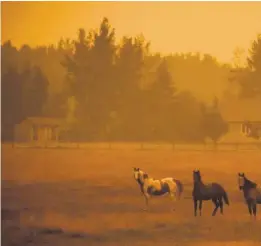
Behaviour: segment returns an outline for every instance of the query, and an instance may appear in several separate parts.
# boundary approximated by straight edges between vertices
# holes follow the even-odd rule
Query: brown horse
[[[243,191],[244,197],[246,202],[248,206],[249,214],[252,215],[252,214],[256,217],[257,208],[257,204],[261,204],[261,188],[257,188],[257,184],[254,182],[247,179],[244,173],[238,173],[238,181],[239,189]]]
[[[202,181],[200,171],[193,171],[193,177],[194,185],[192,194],[194,203],[194,215],[197,216],[197,212],[198,202],[199,200],[199,207],[200,215],[201,217],[202,203],[204,201],[212,200],[215,206],[215,207],[212,213],[212,216],[215,216],[216,212],[219,207],[220,209],[221,214],[223,214],[223,200],[229,206],[229,202],[228,197],[225,190],[224,189],[220,184],[216,183],[204,184]]]

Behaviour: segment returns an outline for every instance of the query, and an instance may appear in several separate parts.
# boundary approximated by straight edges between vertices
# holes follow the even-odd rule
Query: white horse
[[[159,196],[167,194],[169,194],[170,198],[174,201],[175,201],[181,198],[180,197],[183,191],[183,185],[180,181],[175,179],[171,177],[164,178],[159,180],[149,177],[149,175],[138,168],[134,168],[134,177],[138,184],[139,184],[141,191],[145,198],[146,206],[146,210],[148,207],[148,202],[150,197],[153,196]],[[173,210],[175,210],[174,207]]]

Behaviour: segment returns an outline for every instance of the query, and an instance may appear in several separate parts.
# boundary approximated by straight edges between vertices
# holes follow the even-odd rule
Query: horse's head
[[[193,173],[193,181],[196,182],[200,182],[201,180],[201,175],[199,170],[194,170]]]
[[[245,184],[245,174],[243,173],[238,173],[238,181],[239,189],[242,190]]]
[[[248,189],[257,188],[257,183],[254,182],[250,180],[246,177],[244,173],[238,173],[238,181],[239,189],[242,190],[243,188]]]
[[[135,167],[133,168],[134,172],[134,177],[137,182],[141,185],[144,184],[144,180],[148,178],[148,175],[139,168],[135,168]]]

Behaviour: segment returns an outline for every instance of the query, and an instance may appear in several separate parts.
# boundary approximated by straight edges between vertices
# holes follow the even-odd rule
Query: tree
[[[22,102],[23,110],[23,114],[27,117],[38,116],[42,116],[44,112],[44,108],[46,104],[48,96],[48,87],[49,83],[47,79],[39,67],[34,66],[34,67],[24,70],[22,74],[21,75],[23,86],[22,93],[23,93],[22,97],[23,103]]]
[[[22,110],[22,86],[23,86],[21,78],[15,67],[9,67],[6,72],[2,76],[1,94],[2,114],[2,140],[7,141],[14,140],[14,128],[15,124],[19,123],[24,117]]]
[[[250,54],[247,60],[248,62],[248,67],[249,67],[251,71],[249,75],[249,86],[253,87],[252,88],[253,94],[256,95],[261,96],[261,35],[260,33],[257,37],[257,39],[253,41],[252,46],[249,51]]]
[[[79,140],[79,136],[77,136],[78,131],[74,130],[78,127],[78,122],[76,117],[75,114],[78,104],[74,96],[71,96],[67,98],[67,101],[65,107],[66,114],[63,126],[62,127],[62,136],[67,140]]]
[[[156,77],[150,88],[150,108],[149,117],[153,125],[154,133],[158,136],[154,136],[159,139],[168,139],[170,136],[170,132],[169,132],[172,127],[173,121],[172,121],[174,113],[176,113],[172,111],[174,110],[175,95],[177,91],[174,84],[172,77],[168,69],[167,61],[164,58],[159,65],[156,72]]]
[[[144,69],[144,59],[148,52],[149,47],[149,43],[146,42],[142,36],[138,36],[134,38],[128,37],[123,37],[117,53],[116,62],[116,68],[117,76],[115,79],[116,83],[115,87],[117,88],[115,96],[116,100],[116,107],[117,111],[122,123],[121,128],[122,134],[126,139],[130,139],[135,140],[143,138],[144,122],[145,99],[144,94],[141,88],[142,81]]]
[[[108,18],[103,18],[97,30],[89,30],[79,29],[77,40],[62,39],[55,45],[44,46],[33,48],[25,44],[19,49],[12,46],[11,42],[7,42],[2,45],[2,58],[3,89],[7,92],[2,99],[9,105],[16,105],[10,117],[8,106],[4,108],[6,121],[10,121],[12,125],[25,117],[45,115],[70,119],[71,110],[68,111],[67,98],[74,99],[77,105],[74,110],[74,116],[78,122],[69,124],[73,131],[72,136],[80,137],[84,140],[90,139],[101,140],[107,139],[136,140],[199,140],[203,134],[199,126],[201,118],[198,100],[191,94],[197,94],[198,97],[208,97],[211,91],[216,94],[224,89],[220,83],[226,83],[229,65],[221,65],[213,56],[189,53],[185,54],[174,54],[163,58],[159,53],[150,54],[150,43],[146,41],[142,35],[134,37],[123,37],[119,45],[115,43],[115,30],[110,24]],[[260,73],[259,57],[260,45],[259,38],[253,45],[249,56],[248,67],[243,69],[238,80],[244,94],[250,96],[258,93]],[[8,95],[18,97],[19,105],[10,99]],[[15,66],[15,72],[10,70],[11,66]],[[21,93],[17,91],[18,87]],[[212,125],[215,123],[206,123]],[[209,118],[206,122],[210,122]]]
[[[247,58],[248,66],[250,67],[251,71],[261,71],[261,34],[258,34],[256,40],[254,40],[250,49],[249,50],[249,57]]]
[[[93,89],[88,95],[88,111],[91,116],[91,120],[96,129],[95,130],[100,137],[104,137],[106,134],[106,127],[107,123],[110,119],[111,112],[115,110],[115,67],[114,65],[116,48],[115,41],[115,30],[111,26],[107,18],[103,18],[99,28],[99,32],[94,32],[93,45],[90,50],[91,54],[93,76],[94,80]]]
[[[189,91],[182,91],[177,94],[176,103],[172,115],[172,119],[171,121],[172,125],[169,129],[169,131],[172,135],[173,141],[202,141],[204,137],[202,130],[202,116],[203,109],[200,107],[202,106],[196,97]]]
[[[67,70],[66,80],[68,88],[71,94],[71,96],[75,96],[77,101],[83,106],[86,100],[88,90],[92,82],[91,65],[90,51],[91,41],[86,37],[86,33],[84,29],[79,29],[78,34],[78,39],[74,41],[74,46],[75,52],[71,55],[65,55],[64,59],[61,63]]]
[[[204,135],[204,136],[209,138],[213,141],[214,145],[216,145],[218,141],[222,136],[228,132],[228,126],[227,122],[223,119],[218,109],[218,102],[216,98],[214,98],[212,106],[210,108],[204,107],[202,109],[202,131]]]
[[[18,73],[18,64],[19,54],[17,50],[12,44],[10,40],[6,42],[1,46],[1,72],[2,74],[7,73],[9,73],[11,68],[12,69],[15,67]]]
[[[173,54],[166,57],[169,66],[169,70],[171,74],[175,79],[175,83],[180,91],[187,90],[191,91],[193,95],[202,100],[206,101],[210,101],[212,99],[208,96],[214,94],[220,97],[228,83],[227,80],[230,69],[230,65],[219,62],[213,57],[206,55],[197,53],[177,54]]]
[[[116,47],[115,46],[115,34],[114,30],[110,25],[108,19],[104,18],[101,23],[98,31],[90,31],[87,36],[85,30],[80,29],[78,35],[78,40],[75,41],[75,53],[71,56],[66,56],[65,60],[63,64],[67,70],[67,82],[69,82],[71,90],[71,96],[75,96],[75,97],[79,104],[77,110],[76,117],[81,121],[84,126],[83,132],[88,128],[88,135],[92,134],[96,136],[96,138],[102,138],[106,133],[106,126],[107,122],[110,118],[110,112],[115,109],[114,97],[115,93],[114,78],[114,64]]]
[[[235,74],[232,78],[234,80],[240,85],[241,89],[241,91],[240,96],[249,98],[250,97],[260,97],[261,95],[261,34],[259,34],[256,40],[254,40],[249,50],[249,54],[247,58],[247,67],[238,67],[232,71],[234,75]]]
[[[242,68],[246,66],[244,65],[246,65],[244,61],[245,55],[245,50],[242,48],[238,47],[237,46],[233,52],[233,64],[234,68]]]

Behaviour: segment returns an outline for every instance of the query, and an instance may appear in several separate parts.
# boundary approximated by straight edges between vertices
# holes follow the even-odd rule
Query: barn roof
[[[237,99],[238,100],[233,100],[221,103],[220,102],[219,108],[221,113],[223,117],[226,121],[236,122],[251,121],[261,122],[261,99],[245,99],[241,100]]]
[[[43,117],[29,117],[22,122],[22,123],[26,123],[38,125],[43,125],[47,126],[45,125],[52,126],[58,126],[62,125],[64,120],[60,118]]]

